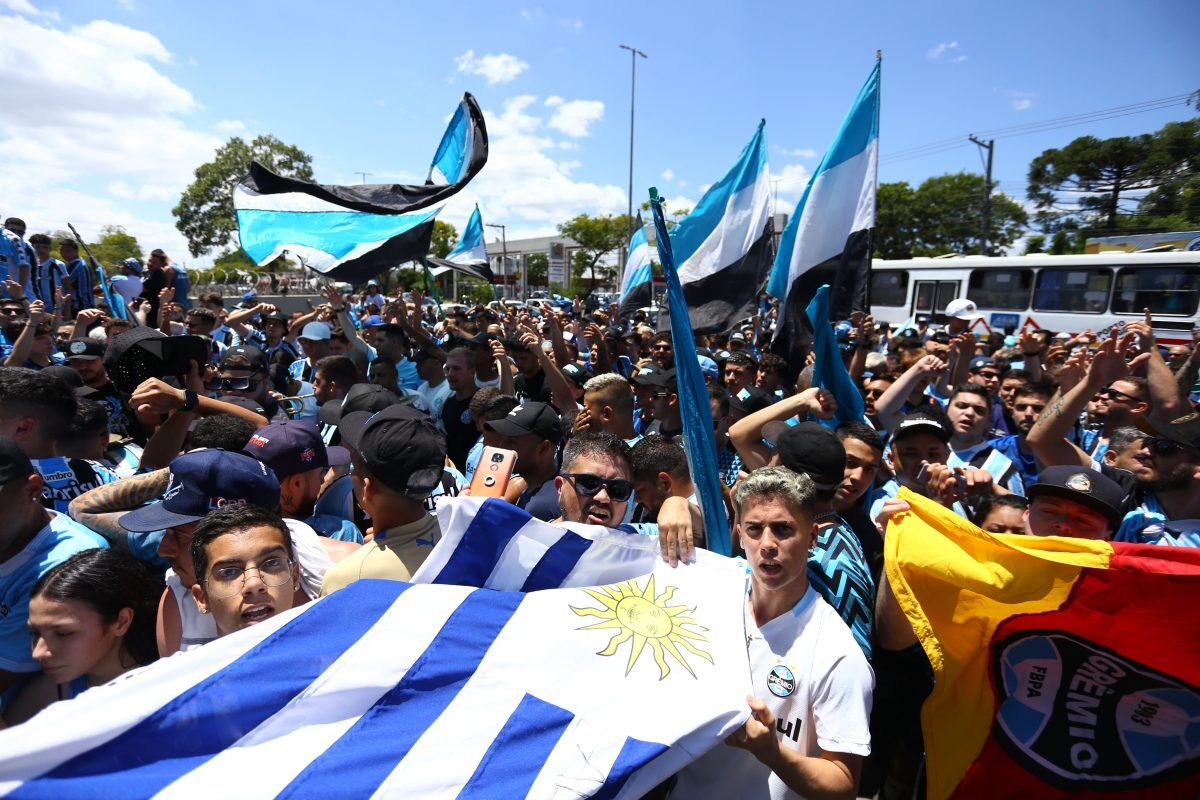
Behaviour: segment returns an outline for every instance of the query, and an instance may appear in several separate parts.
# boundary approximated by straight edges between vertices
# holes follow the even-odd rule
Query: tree
[[[928,178],[915,189],[905,182],[880,184],[877,195],[876,236],[875,255],[882,258],[910,258],[916,256],[934,256],[949,253],[978,253],[984,188],[984,176],[971,173],[956,173]],[[1018,203],[1001,193],[992,193],[988,245],[997,251],[1009,247],[1020,237],[1028,221],[1028,215]]]
[[[136,238],[125,231],[124,227],[113,225],[106,225],[101,228],[99,239],[89,245],[93,255],[109,272],[115,274],[123,261],[129,258],[143,259],[143,251]]]
[[[603,258],[626,244],[631,220],[627,215],[590,216],[582,214],[558,226],[560,234],[575,241],[581,248],[572,255],[572,265],[576,280],[583,279],[588,284],[583,296],[594,292],[600,282],[611,280],[615,270],[600,264]],[[573,280],[572,288],[584,289]]]
[[[215,152],[214,159],[196,168],[194,180],[184,191],[172,212],[176,219],[176,228],[187,238],[189,251],[194,258],[213,250],[228,247],[233,241],[237,226],[232,197],[234,185],[247,175],[252,161],[257,161],[281,175],[307,180],[312,180],[311,156],[297,147],[285,143],[271,135],[260,135],[248,144],[239,137],[233,137]]]
[[[454,247],[458,240],[458,231],[453,225],[439,220],[435,220],[432,236],[430,254],[438,258],[445,258]]]
[[[549,257],[546,253],[537,252],[526,255],[526,282],[528,286],[548,286],[548,279]]]

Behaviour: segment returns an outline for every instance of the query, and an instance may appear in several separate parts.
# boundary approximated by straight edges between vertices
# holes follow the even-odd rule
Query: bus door
[[[960,281],[954,280],[917,280],[914,287],[912,314],[929,314],[932,321],[938,323],[945,323],[944,311],[947,305],[959,296]]]

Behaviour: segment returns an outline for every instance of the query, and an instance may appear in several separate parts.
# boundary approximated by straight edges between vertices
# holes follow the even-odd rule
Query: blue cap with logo
[[[326,447],[316,426],[310,422],[297,420],[286,420],[274,422],[256,431],[245,446],[243,452],[270,467],[278,480],[313,469],[349,464],[350,459],[349,451],[340,446]]]
[[[252,503],[273,508],[278,506],[280,487],[275,475],[261,462],[244,454],[206,448],[178,456],[170,463],[168,484],[163,500],[126,513],[118,521],[126,530],[137,532],[156,531],[200,521],[212,510],[236,503]]]

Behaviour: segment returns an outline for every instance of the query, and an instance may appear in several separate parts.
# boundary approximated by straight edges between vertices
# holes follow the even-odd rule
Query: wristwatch
[[[184,389],[184,401],[180,410],[185,411],[191,411],[195,409],[198,403],[198,396],[196,392],[190,389]]]

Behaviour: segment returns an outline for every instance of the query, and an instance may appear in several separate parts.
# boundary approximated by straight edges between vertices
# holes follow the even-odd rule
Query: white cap
[[[975,302],[967,299],[957,299],[950,302],[946,307],[945,314],[950,317],[965,321],[972,321],[984,318],[984,314],[978,312],[977,306]]]
[[[325,322],[313,321],[304,326],[298,338],[319,341],[329,340],[331,337],[331,329]]]

